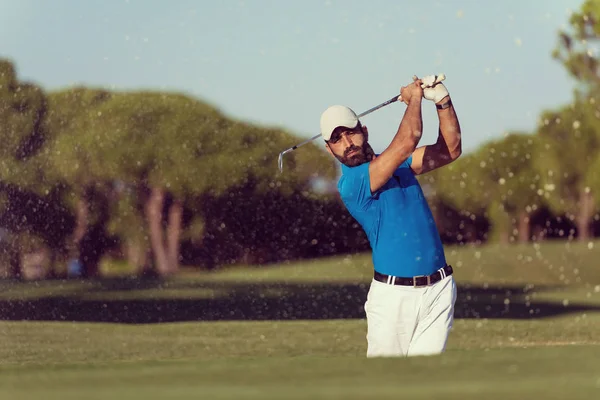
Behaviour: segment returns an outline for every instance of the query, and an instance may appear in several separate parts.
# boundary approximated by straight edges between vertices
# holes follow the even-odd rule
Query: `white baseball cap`
[[[321,114],[320,125],[321,134],[326,142],[329,140],[334,130],[338,127],[345,127],[353,130],[358,124],[359,120],[355,112],[346,106],[335,105],[328,108]]]

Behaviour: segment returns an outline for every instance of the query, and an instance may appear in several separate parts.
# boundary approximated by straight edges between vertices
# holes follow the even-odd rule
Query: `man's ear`
[[[362,130],[365,137],[365,142],[369,141],[368,140],[368,129],[366,125],[362,125]]]

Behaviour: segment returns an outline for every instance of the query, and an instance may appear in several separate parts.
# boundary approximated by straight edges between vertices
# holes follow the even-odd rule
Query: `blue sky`
[[[574,83],[560,64],[550,57],[560,29],[567,26],[569,11],[578,9],[583,1],[566,0],[438,1],[375,0],[371,1],[311,0],[295,1],[247,0],[243,1],[137,0],[0,0],[0,55],[15,62],[20,78],[40,84],[49,91],[77,84],[126,90],[142,88],[185,92],[213,104],[229,116],[265,125],[284,128],[304,139],[319,133],[319,114],[331,104],[345,104],[360,112],[393,97],[413,76],[443,72],[463,128],[463,148],[468,152],[510,130],[532,131],[542,110],[559,106],[571,100]],[[395,103],[364,118],[374,150],[382,151],[394,136],[405,106]],[[433,104],[425,102],[423,145],[434,141],[437,134],[437,121]]]

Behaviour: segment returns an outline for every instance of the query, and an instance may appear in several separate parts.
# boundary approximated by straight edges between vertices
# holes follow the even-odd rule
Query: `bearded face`
[[[339,127],[334,130],[329,141],[327,141],[327,146],[330,153],[342,163],[349,167],[355,167],[371,160],[373,152],[367,141],[367,136],[366,127],[362,127],[360,122],[355,128],[351,129],[344,127]]]

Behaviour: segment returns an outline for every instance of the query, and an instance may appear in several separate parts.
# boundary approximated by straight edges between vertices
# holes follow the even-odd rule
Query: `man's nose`
[[[353,143],[349,135],[343,134],[341,136],[344,144],[348,146],[353,145]]]

